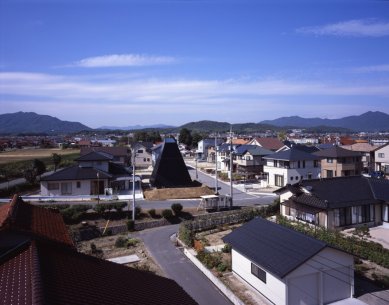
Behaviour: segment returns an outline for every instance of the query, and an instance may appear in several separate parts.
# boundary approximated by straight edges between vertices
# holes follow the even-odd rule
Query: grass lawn
[[[12,151],[0,152],[0,164],[7,164],[12,162],[23,161],[27,161],[35,159],[39,159],[43,161],[43,159],[51,159],[52,153],[56,153],[63,156],[74,154],[79,154],[81,150],[77,149],[62,149],[55,148],[51,149],[20,149]]]

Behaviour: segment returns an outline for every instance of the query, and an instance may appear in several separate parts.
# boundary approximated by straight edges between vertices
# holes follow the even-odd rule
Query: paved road
[[[11,180],[7,182],[0,183],[0,189],[7,189],[7,188],[15,186],[21,184],[26,183],[26,179],[24,178],[16,178],[18,179]],[[42,177],[47,176],[55,172],[53,171],[48,171],[50,172],[46,172],[41,175]]]
[[[211,304],[216,305],[230,305],[232,304],[209,280],[193,263],[189,261],[186,257],[170,240],[170,236],[174,234],[178,229],[178,225],[162,227],[140,232],[136,235],[142,238],[148,251],[157,263],[162,269],[168,277],[176,281],[188,294],[192,296],[199,305],[207,305]]]

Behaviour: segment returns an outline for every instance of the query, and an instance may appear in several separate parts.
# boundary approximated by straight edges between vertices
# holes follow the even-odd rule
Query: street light
[[[99,203],[100,198],[99,195],[99,188],[100,190],[99,185],[100,187],[99,178],[99,172],[97,172],[97,177],[98,183],[97,187],[98,199],[98,205]]]

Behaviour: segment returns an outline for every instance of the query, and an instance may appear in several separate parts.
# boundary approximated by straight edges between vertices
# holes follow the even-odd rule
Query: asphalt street
[[[136,233],[143,240],[148,251],[155,261],[162,269],[168,278],[175,280],[199,305],[207,305],[211,304],[216,305],[230,305],[232,304],[209,280],[181,251],[180,249],[175,247],[174,243],[169,240],[171,236],[178,231],[178,225],[173,225],[153,229]]]

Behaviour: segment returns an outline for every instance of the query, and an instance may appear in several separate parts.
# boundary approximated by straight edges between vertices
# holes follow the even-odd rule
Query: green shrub
[[[141,207],[137,207],[139,206],[135,207],[135,217],[137,220],[140,216],[142,212],[142,211]]]
[[[122,248],[122,247],[126,247],[128,242],[128,239],[122,236],[120,236],[116,239],[115,243],[115,247]]]
[[[123,210],[127,205],[127,203],[125,202],[116,202],[111,204],[116,211],[118,212],[122,212]]]
[[[217,267],[217,271],[220,272],[225,272],[228,268],[228,266],[226,264],[222,263],[220,263]]]
[[[173,213],[171,209],[165,209],[162,211],[162,215],[165,219],[169,219],[173,217]]]
[[[187,246],[192,247],[193,247],[194,243],[195,232],[189,227],[189,222],[183,222],[179,227],[179,239],[187,245]]]
[[[156,210],[154,209],[150,209],[148,212],[148,214],[151,216],[149,217],[156,218],[157,214],[156,216]]]
[[[231,253],[231,249],[232,249],[230,244],[224,244],[226,245],[222,248],[222,252],[225,253]]]
[[[197,255],[197,259],[201,262],[209,269],[210,269],[217,267],[220,263],[221,265],[221,258],[220,254],[216,253],[209,253],[203,250],[200,250]]]
[[[128,238],[127,245],[125,246],[129,247],[132,246],[136,246],[139,242],[139,240],[135,238],[130,238],[129,240]]]
[[[134,231],[135,227],[135,224],[133,220],[131,219],[130,218],[127,222],[127,227],[128,231]]]
[[[171,210],[173,211],[175,215],[179,215],[183,209],[183,206],[179,203],[173,203],[171,206]]]
[[[94,207],[94,209],[97,213],[102,214],[106,211],[107,207],[107,205],[105,204],[96,204]]]

